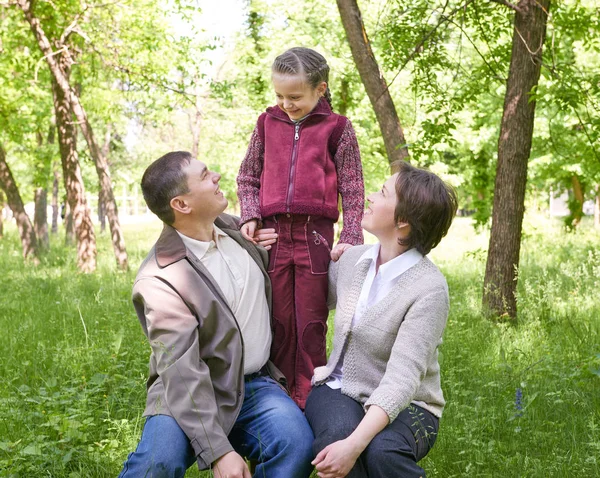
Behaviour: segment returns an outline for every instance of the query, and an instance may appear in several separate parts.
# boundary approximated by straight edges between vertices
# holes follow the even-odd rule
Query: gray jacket
[[[162,234],[139,269],[133,288],[133,302],[142,327],[150,343],[152,351],[150,358],[145,416],[161,414],[173,417],[188,437],[196,454],[199,468],[208,469],[212,462],[233,449],[227,437],[236,421],[244,399],[244,385],[243,342],[239,326],[218,285],[199,259],[188,250],[174,228],[165,225]],[[267,252],[245,240],[239,232],[237,220],[223,213],[215,222],[217,226],[242,246],[258,264],[264,276],[267,300],[271,308],[271,284],[266,272]],[[269,362],[269,372],[275,380],[281,382],[283,375]]]
[[[366,310],[356,326],[352,327],[352,319],[370,264],[367,259],[355,264],[370,245],[353,247],[345,252],[337,263],[332,263],[329,270],[330,288],[329,306],[338,305],[335,316],[333,348],[326,365],[314,370],[313,384],[324,384],[333,371],[344,349],[342,393],[352,398],[364,406],[377,405],[387,413],[391,422],[413,401],[424,402],[423,406],[436,416],[441,417],[445,402],[440,383],[440,368],[438,360],[438,347],[441,343],[449,309],[448,289],[445,278],[436,266],[426,257],[402,274],[387,296]]]

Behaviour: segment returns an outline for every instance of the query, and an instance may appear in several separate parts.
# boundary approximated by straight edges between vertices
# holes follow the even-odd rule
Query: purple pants
[[[271,351],[271,359],[286,377],[291,397],[303,410],[309,392],[314,368],[326,364],[326,353],[328,274],[331,247],[333,242],[333,220],[321,217],[289,214],[283,214],[265,218],[263,222],[265,228],[275,228],[279,238],[270,251],[268,272],[272,282],[273,292],[273,341]]]

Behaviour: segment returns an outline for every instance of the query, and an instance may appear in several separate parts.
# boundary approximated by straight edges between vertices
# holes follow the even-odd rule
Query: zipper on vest
[[[295,166],[297,155],[298,139],[299,141],[300,124],[295,124],[295,131],[291,162],[289,177],[288,190],[287,194],[286,207],[287,212],[289,212],[293,195],[293,181]]]

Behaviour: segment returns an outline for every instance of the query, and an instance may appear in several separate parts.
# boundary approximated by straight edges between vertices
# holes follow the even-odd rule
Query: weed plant
[[[577,233],[565,234],[559,222],[530,216],[525,227],[518,292],[519,316],[517,323],[485,320],[479,311],[488,235],[474,232],[470,220],[459,218],[432,258],[447,276],[451,298],[451,311],[441,351],[442,383],[447,403],[435,448],[421,463],[430,477],[599,477],[600,443],[600,235],[586,222]],[[10,227],[0,242],[0,326],[4,333],[5,352],[0,364],[0,477],[116,477],[128,453],[135,449],[141,432],[149,349],[130,302],[131,285],[138,267],[160,232],[158,223],[127,226],[125,231],[132,271],[117,272],[107,234],[99,237],[99,266],[96,274],[86,275],[76,272],[74,248],[62,246],[63,236],[53,236],[51,249],[38,267],[23,263],[16,229]],[[206,478],[210,475],[192,468],[186,476]]]

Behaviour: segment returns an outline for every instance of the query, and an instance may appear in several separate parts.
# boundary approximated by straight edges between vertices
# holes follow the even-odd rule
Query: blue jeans
[[[425,456],[434,445],[437,435],[439,424],[438,418],[423,408],[412,404],[402,411],[394,421],[388,424],[386,428],[377,434],[360,456],[347,476],[349,478],[388,478],[392,477],[413,478],[425,478],[425,471],[416,463]],[[315,434],[313,449],[315,455],[330,444],[346,438],[353,432],[364,417],[365,413],[361,404],[337,390],[332,390],[328,385],[321,385],[313,388],[307,400],[305,414]]]
[[[257,461],[254,477],[267,478],[308,478],[313,468],[310,463],[313,457],[312,452],[313,433],[302,412],[276,382],[269,377],[259,377],[245,383],[245,396],[241,411],[233,428],[228,437],[230,442],[237,453],[251,460]],[[187,437],[173,418],[165,415],[149,416],[145,424],[141,440],[135,452],[129,454],[119,478],[160,478],[183,477],[186,471],[195,461],[195,455]]]

